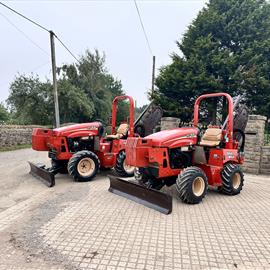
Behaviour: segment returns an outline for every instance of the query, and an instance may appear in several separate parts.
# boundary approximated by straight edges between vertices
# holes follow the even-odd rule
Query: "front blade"
[[[40,180],[49,187],[53,187],[55,184],[55,175],[51,172],[45,169],[45,165],[35,164],[31,162],[28,161],[28,162],[30,166],[30,171],[29,173],[34,176]]]
[[[113,193],[124,197],[133,201],[141,204],[158,211],[162,213],[167,214],[171,213],[172,209],[172,197],[169,195],[159,191],[149,188],[143,186],[132,182],[127,181],[111,175],[109,175],[110,183],[109,191]]]

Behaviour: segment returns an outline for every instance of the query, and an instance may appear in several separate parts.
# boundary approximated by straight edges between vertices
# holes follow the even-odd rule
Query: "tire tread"
[[[222,183],[221,192],[227,195],[236,195],[240,193],[244,184],[244,175],[240,166],[236,164],[230,163],[229,163],[225,165],[221,173],[222,181]],[[232,184],[232,177],[234,173],[240,173],[241,177],[241,183],[238,189],[236,190],[233,189]]]
[[[134,172],[131,174],[127,173],[124,169],[123,164],[124,160],[126,157],[125,152],[123,151],[121,151],[118,155],[116,160],[116,164],[114,168],[115,171],[119,176],[124,177],[130,177],[134,176]]]
[[[100,167],[100,162],[96,154],[90,151],[86,150],[82,150],[74,154],[70,159],[68,163],[67,170],[68,168],[68,173],[72,176],[74,180],[79,182],[82,181],[89,181],[93,179],[96,175]],[[87,178],[87,180],[85,180],[77,174],[77,166],[78,160],[84,157],[85,156],[87,156],[93,159],[97,163],[97,167],[95,171],[91,177]]]
[[[205,196],[208,188],[208,185],[207,178],[204,172],[198,167],[192,166],[193,167],[188,167],[181,171],[176,180],[176,189],[178,193],[181,200],[186,203],[193,204],[199,203]],[[192,185],[194,175],[200,174],[203,178],[204,178],[206,186],[203,195],[195,198],[193,194],[189,191],[190,189],[190,185]]]

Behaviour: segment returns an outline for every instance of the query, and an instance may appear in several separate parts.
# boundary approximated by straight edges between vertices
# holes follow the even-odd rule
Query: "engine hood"
[[[198,129],[193,127],[185,127],[181,128],[178,128],[161,131],[150,135],[144,138],[145,139],[151,139],[152,143],[152,146],[161,147],[169,147],[173,148],[178,147],[195,144],[197,143],[197,139]]]
[[[88,123],[76,124],[63,127],[57,128],[53,130],[55,136],[67,136],[73,133],[82,132],[86,131],[89,132],[89,135],[98,135],[99,131],[99,130],[102,126],[103,125],[99,122],[92,122]]]

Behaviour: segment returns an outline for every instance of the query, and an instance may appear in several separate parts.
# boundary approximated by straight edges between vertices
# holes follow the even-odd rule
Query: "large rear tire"
[[[196,167],[187,167],[179,174],[177,179],[176,180],[176,188],[178,192],[180,199],[184,202],[190,204],[195,204],[200,203],[205,196],[207,192],[208,188],[208,183],[207,178],[205,174],[200,168]]]
[[[84,150],[76,153],[72,156],[68,163],[68,171],[75,181],[82,182],[84,182],[92,180],[96,175],[98,171],[100,166],[100,162],[97,156],[97,155],[90,151]]]
[[[119,176],[126,177],[130,177],[134,176],[134,172],[135,168],[136,167],[130,166],[125,162],[126,158],[126,155],[124,151],[121,151],[118,155],[117,157],[116,164],[114,168],[114,169]]]
[[[235,164],[230,163],[225,165],[221,173],[222,179],[222,183],[221,192],[228,195],[236,195],[240,193],[244,184],[244,175],[242,170],[240,166],[236,164]]]

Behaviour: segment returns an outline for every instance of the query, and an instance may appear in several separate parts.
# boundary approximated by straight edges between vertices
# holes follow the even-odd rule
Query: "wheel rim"
[[[123,165],[124,171],[125,169],[126,173],[130,174],[134,173],[135,167],[130,165],[126,164],[126,160],[124,160]]]
[[[82,177],[87,177],[91,175],[93,174],[91,173],[93,173],[95,169],[95,165],[94,161],[90,158],[84,158],[80,160],[77,166],[77,169],[80,175],[84,176]]]
[[[238,189],[241,183],[241,177],[240,173],[235,173],[233,176],[232,181],[232,185],[234,189]]]
[[[203,178],[201,177],[196,177],[193,182],[192,187],[193,194],[198,197],[202,195],[204,191],[205,187],[205,183]]]

